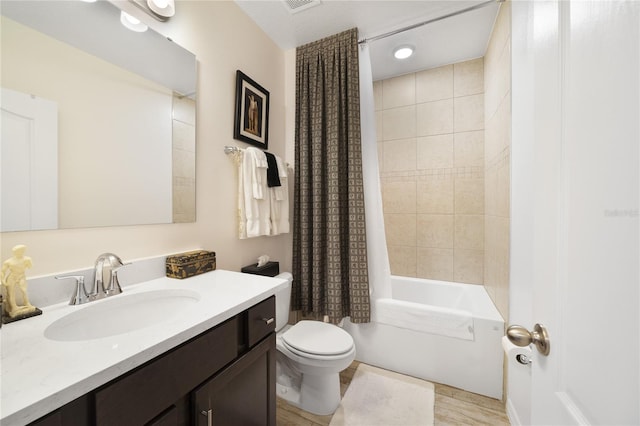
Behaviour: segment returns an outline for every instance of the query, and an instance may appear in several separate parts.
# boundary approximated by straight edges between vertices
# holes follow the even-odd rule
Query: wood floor
[[[500,401],[444,385],[435,384],[435,426],[456,425],[477,425],[508,426],[509,422],[505,412],[504,404]],[[288,404],[278,397],[277,404],[277,426],[328,426],[331,420],[331,416],[318,416],[301,410]],[[359,363],[355,360],[353,364],[340,374],[342,395],[344,395],[355,372]]]

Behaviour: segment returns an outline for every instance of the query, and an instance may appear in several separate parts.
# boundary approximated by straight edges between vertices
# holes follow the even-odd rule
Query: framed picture
[[[234,131],[234,138],[259,147],[263,149],[268,149],[268,131],[269,109],[269,92],[238,69],[236,76],[236,105]]]

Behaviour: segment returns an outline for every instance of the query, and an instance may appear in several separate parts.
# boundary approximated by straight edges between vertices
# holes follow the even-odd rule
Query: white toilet
[[[334,325],[317,321],[301,321],[292,326],[287,324],[289,315],[292,277],[291,273],[281,273],[278,277],[288,279],[289,285],[276,293],[276,324],[277,356],[276,360],[277,378],[277,395],[291,404],[314,414],[325,415],[333,413],[341,402],[339,373],[350,365],[355,357],[355,345],[351,336],[344,330]]]

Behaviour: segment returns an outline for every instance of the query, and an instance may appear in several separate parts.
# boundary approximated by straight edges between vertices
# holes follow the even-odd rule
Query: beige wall
[[[483,284],[484,232],[484,96],[483,58],[472,60],[375,82],[374,87],[379,154],[386,235],[392,274],[398,275],[479,284]]]
[[[234,164],[223,152],[224,145],[247,146],[232,138],[236,70],[240,69],[271,92],[269,150],[283,156],[285,149],[284,54],[232,1],[179,1],[177,5],[177,15],[166,24],[152,23],[160,31],[197,55],[198,62],[197,153],[197,222],[189,224],[156,225],[29,232],[3,233],[1,237],[1,259],[9,258],[12,246],[22,243],[29,245],[28,254],[33,258],[34,266],[28,276],[42,275],[91,266],[98,255],[105,251],[112,251],[129,260],[177,252],[198,247],[216,251],[219,268],[238,270],[242,265],[254,262],[258,256],[265,253],[281,262],[282,269],[290,269],[290,236],[264,237],[240,241],[237,237],[236,203],[237,179]]]
[[[506,1],[501,6],[488,47],[485,59],[485,209],[485,242],[484,281],[486,289],[503,317],[508,321],[509,311],[509,246],[510,224],[510,157],[511,135],[511,30],[510,14],[511,3]]]

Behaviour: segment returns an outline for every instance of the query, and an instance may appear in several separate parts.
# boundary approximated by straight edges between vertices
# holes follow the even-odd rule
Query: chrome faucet
[[[84,281],[84,276],[77,275],[55,276],[56,279],[72,278],[76,280],[76,286],[72,297],[69,304],[72,305],[77,305],[100,299],[122,293],[122,290],[118,280],[117,272],[123,267],[131,263],[123,263],[121,259],[116,255],[112,253],[104,253],[97,257],[94,268],[94,284],[91,292],[87,293]],[[105,284],[105,270],[108,270],[108,280]]]
[[[129,264],[130,263],[123,263],[121,259],[116,255],[112,253],[102,253],[96,260],[94,271],[94,283],[90,298],[95,300],[122,293],[122,290],[118,281],[117,273],[120,268]],[[108,280],[105,284],[105,269],[107,269],[109,274]]]

